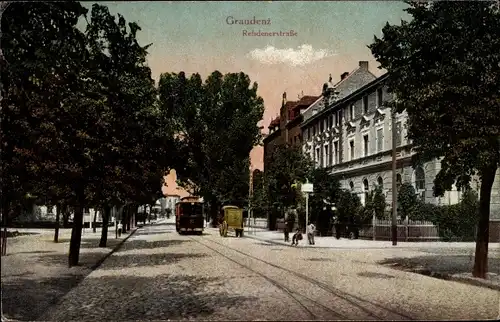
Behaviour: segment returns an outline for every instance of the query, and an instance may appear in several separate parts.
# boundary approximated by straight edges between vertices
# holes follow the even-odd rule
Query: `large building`
[[[367,193],[376,185],[382,186],[389,204],[392,200],[392,113],[385,103],[392,100],[385,84],[386,75],[377,78],[363,77],[349,80],[349,76],[343,78],[337,85],[325,84],[322,99],[304,111],[304,120],[301,126],[303,135],[303,151],[312,157],[317,167],[324,167],[329,169],[340,178],[342,187],[358,194],[363,204]],[[411,146],[411,142],[406,139],[407,118],[405,113],[396,113],[395,118],[395,136],[397,156],[397,186],[404,182],[410,182],[424,202],[435,204],[454,204],[460,200],[461,192],[454,188],[442,197],[433,197],[433,181],[440,169],[440,160],[435,160],[413,168],[411,158],[414,153]],[[491,220],[491,240],[498,240],[500,219],[500,172],[498,171],[492,194]],[[360,68],[349,75],[355,76],[366,65],[360,61]],[[479,188],[477,181],[472,185],[475,190]]]
[[[302,112],[308,108],[312,104],[318,100],[319,96],[308,96],[308,95],[300,97],[298,101],[287,101],[286,91],[282,97],[282,104],[280,108],[280,115],[271,121],[268,127],[268,135],[263,139],[264,147],[264,170],[265,172],[268,159],[268,156],[271,156],[274,151],[276,146],[283,145],[287,143],[291,146],[295,146],[300,147],[302,140],[302,133],[300,125],[302,120]]]

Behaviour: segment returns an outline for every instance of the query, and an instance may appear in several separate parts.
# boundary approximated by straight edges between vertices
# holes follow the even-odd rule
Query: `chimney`
[[[359,66],[361,69],[368,70],[368,61],[359,61]]]
[[[342,73],[340,77],[342,81],[343,80],[349,75],[349,72],[346,72]]]

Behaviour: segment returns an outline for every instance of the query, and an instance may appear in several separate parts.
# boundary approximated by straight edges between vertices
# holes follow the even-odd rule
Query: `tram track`
[[[190,238],[191,240],[207,248],[228,260],[242,267],[263,278],[274,286],[279,289],[286,294],[304,310],[309,316],[310,320],[317,320],[320,318],[313,312],[298,298],[301,297],[309,301],[325,310],[334,314],[336,319],[347,319],[346,316],[308,297],[293,290],[281,283],[259,272],[248,265],[242,263],[229,256],[214,248],[202,242],[195,238]],[[221,245],[221,244],[210,240],[210,242]]]
[[[311,284],[315,287],[320,289],[330,296],[334,298],[342,301],[348,305],[356,308],[371,319],[384,320],[388,318],[408,320],[415,320],[412,317],[406,314],[373,302],[345,292],[339,289],[306,275],[284,267],[275,264],[252,255],[235,248],[211,239],[206,239],[190,238],[195,242],[200,244],[242,267],[262,277],[285,293],[302,307],[312,319],[319,319],[319,317],[310,310],[303,302],[308,301],[333,315],[335,319],[350,319],[346,314],[336,311],[329,307],[288,287],[282,283],[256,270],[249,265],[236,260],[231,256],[213,247],[214,244],[223,248],[227,253],[227,251],[236,253],[240,256],[269,266],[284,273]],[[384,312],[384,314],[380,315],[365,307],[372,306],[375,310]],[[206,242],[213,244],[209,245]]]

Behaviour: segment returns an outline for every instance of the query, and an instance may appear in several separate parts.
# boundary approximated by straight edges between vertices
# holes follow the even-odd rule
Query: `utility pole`
[[[392,223],[391,227],[392,235],[392,245],[395,246],[397,245],[397,181],[397,175],[396,171],[397,167],[396,143],[397,139],[396,122],[396,116],[395,105],[391,109],[391,120],[392,126],[391,124],[392,144]]]

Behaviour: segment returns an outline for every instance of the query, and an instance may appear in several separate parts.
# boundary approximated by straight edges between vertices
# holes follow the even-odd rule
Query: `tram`
[[[193,232],[198,234],[202,234],[204,229],[204,206],[202,201],[197,197],[191,197],[183,197],[180,201],[176,203],[176,231],[181,234],[188,232]]]

